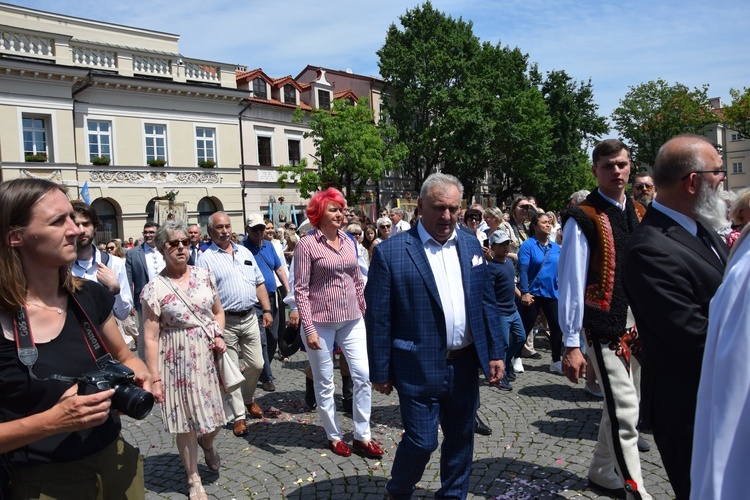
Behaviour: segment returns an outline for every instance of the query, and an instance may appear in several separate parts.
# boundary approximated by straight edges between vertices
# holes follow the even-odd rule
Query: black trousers
[[[560,361],[563,344],[563,338],[558,318],[558,300],[546,297],[536,296],[534,299],[534,303],[528,306],[523,305],[520,310],[523,325],[527,336],[529,335],[535,323],[539,310],[543,311],[547,320],[550,330],[550,337],[552,353],[552,362]]]

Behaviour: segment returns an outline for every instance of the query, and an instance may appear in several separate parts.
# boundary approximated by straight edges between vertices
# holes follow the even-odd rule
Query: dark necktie
[[[697,233],[696,235],[701,241],[711,252],[711,254],[715,256],[721,260],[716,250],[715,250],[707,229],[698,221],[696,221],[697,229]]]
[[[197,254],[196,247],[192,246],[191,247],[191,263],[192,261],[194,265],[195,264],[197,257],[196,252]]]

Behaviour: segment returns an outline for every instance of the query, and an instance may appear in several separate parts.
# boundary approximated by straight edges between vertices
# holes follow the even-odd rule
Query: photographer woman
[[[0,184],[0,235],[0,322],[3,332],[0,344],[0,452],[6,454],[12,498],[116,498],[144,499],[143,465],[139,452],[120,437],[121,424],[112,404],[113,389],[79,396],[79,384],[70,381],[99,370],[93,353],[106,351],[135,372],[135,381],[146,389],[150,388],[148,373],[144,364],[126,348],[112,315],[114,296],[98,283],[73,278],[68,267],[76,258],[76,239],[82,231],[74,224],[72,207],[63,188],[49,181],[38,179],[17,179]],[[16,345],[16,337],[21,345],[33,343],[38,356],[26,357]]]
[[[180,221],[170,220],[161,225],[155,235],[155,247],[163,254],[166,266],[143,290],[141,300],[144,319],[145,358],[153,379],[154,396],[162,405],[162,418],[166,432],[177,433],[177,447],[185,468],[189,486],[189,499],[194,500],[207,499],[197,467],[197,447],[203,448],[206,464],[211,471],[218,472],[221,462],[218,452],[213,444],[215,437],[226,422],[218,376],[213,353],[227,350],[222,335],[224,327],[224,313],[218,295],[215,279],[208,269],[187,265],[190,242],[186,226]]]

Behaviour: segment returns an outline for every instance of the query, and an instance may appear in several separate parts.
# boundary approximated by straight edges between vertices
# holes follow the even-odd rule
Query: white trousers
[[[321,350],[306,349],[313,376],[316,400],[323,427],[329,440],[334,441],[343,439],[343,434],[337,422],[334,395],[335,387],[334,383],[333,352],[335,342],[342,351],[348,363],[353,383],[353,403],[354,439],[361,441],[369,441],[371,437],[370,424],[372,386],[369,377],[369,368],[367,352],[365,324],[363,318],[354,320],[332,323],[313,323],[320,339]],[[304,341],[304,329],[300,329]]]
[[[628,499],[651,499],[644,486],[637,443],[638,439],[637,427],[639,416],[639,389],[635,384],[640,382],[640,364],[631,356],[629,343],[632,335],[637,335],[634,329],[624,334],[620,344],[601,343],[597,341],[588,344],[588,353],[604,396],[602,417],[599,430],[598,439],[588,473],[588,477],[597,484],[612,489],[625,488]],[[625,361],[630,356],[630,362]]]

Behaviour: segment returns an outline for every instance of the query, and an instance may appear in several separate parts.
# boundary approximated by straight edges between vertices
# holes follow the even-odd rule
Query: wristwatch
[[[263,315],[264,314],[267,313],[272,314],[272,311],[270,310],[262,310]]]

